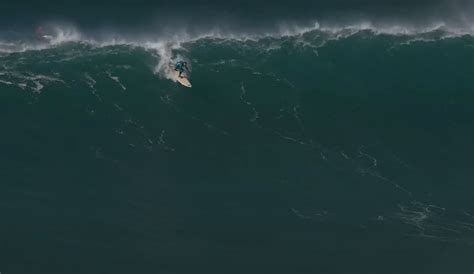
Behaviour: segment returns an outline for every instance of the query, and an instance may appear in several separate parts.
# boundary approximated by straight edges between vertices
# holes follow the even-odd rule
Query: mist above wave
[[[317,22],[302,25],[289,23],[280,23],[269,29],[252,32],[243,30],[234,30],[217,27],[197,31],[184,28],[169,29],[165,32],[143,31],[130,32],[117,30],[84,31],[72,24],[47,24],[45,39],[39,39],[32,33],[27,33],[21,38],[12,39],[0,33],[0,53],[19,52],[29,50],[40,50],[72,42],[84,43],[95,46],[127,45],[142,46],[146,48],[151,48],[166,43],[177,45],[205,38],[230,39],[237,40],[258,40],[264,38],[274,38],[298,36],[313,32],[319,32],[334,36],[347,36],[363,31],[368,31],[376,35],[416,36],[434,32],[442,33],[441,38],[474,35],[474,26],[453,26],[443,22],[434,22],[424,25],[398,24],[378,24],[368,21],[364,21],[347,24],[325,24]]]

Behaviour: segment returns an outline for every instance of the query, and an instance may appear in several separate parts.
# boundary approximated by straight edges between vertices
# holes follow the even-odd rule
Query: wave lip
[[[57,45],[69,42],[80,42],[84,40],[83,36],[80,31],[79,31],[75,28],[71,27],[63,28],[59,26],[55,26],[52,33],[52,37],[49,42],[52,45]]]
[[[172,35],[163,37],[153,35],[133,36],[121,35],[110,33],[99,35],[89,35],[72,26],[53,25],[48,28],[48,34],[53,37],[47,41],[0,41],[0,57],[13,53],[42,50],[54,48],[70,43],[77,43],[96,48],[122,45],[142,48],[150,52],[156,59],[156,64],[153,69],[154,73],[167,79],[175,80],[170,65],[179,60],[188,60],[186,56],[186,44],[199,42],[208,39],[213,41],[264,42],[257,45],[259,49],[269,51],[280,48],[282,42],[286,41],[290,38],[295,38],[294,41],[302,45],[314,48],[317,55],[317,49],[324,46],[328,41],[348,38],[362,32],[367,32],[371,35],[386,35],[404,38],[397,41],[397,45],[409,44],[418,41],[433,41],[466,36],[473,36],[473,29],[451,27],[443,22],[438,22],[425,26],[405,26],[401,24],[387,24],[383,26],[374,24],[368,21],[338,26],[325,24],[315,21],[311,24],[306,26],[300,26],[293,24],[280,24],[276,30],[272,32],[253,34],[234,32],[225,32],[217,28],[197,34],[192,35],[184,31],[178,31]]]
[[[172,35],[157,36],[152,33],[145,33],[138,38],[126,34],[116,33],[109,33],[101,35],[89,35],[70,25],[53,25],[48,27],[48,39],[40,41],[32,39],[28,40],[18,40],[14,41],[0,40],[0,53],[7,53],[22,52],[32,50],[42,50],[62,45],[68,43],[82,43],[98,47],[118,45],[127,45],[138,46],[150,49],[162,48],[164,44],[169,44],[173,47],[178,47],[184,43],[193,42],[204,39],[217,39],[243,41],[251,40],[256,41],[263,39],[302,36],[311,33],[319,32],[334,38],[345,38],[364,31],[368,31],[376,35],[411,36],[423,35],[428,33],[437,32],[442,33],[441,38],[453,38],[467,35],[474,36],[474,26],[465,27],[463,28],[450,26],[444,22],[434,22],[431,24],[423,26],[414,26],[399,24],[375,24],[369,21],[364,21],[351,24],[340,25],[332,24],[323,24],[315,21],[312,23],[304,26],[293,24],[280,24],[272,30],[264,33],[250,33],[235,31],[225,31],[219,28],[215,28],[205,31],[199,33],[191,34],[182,29],[171,32]]]

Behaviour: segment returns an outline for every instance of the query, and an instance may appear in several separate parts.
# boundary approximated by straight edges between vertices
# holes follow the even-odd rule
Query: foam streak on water
[[[50,272],[76,272],[85,261],[89,272],[132,273],[306,273],[471,273],[474,235],[472,172],[474,83],[474,36],[441,24],[417,28],[363,24],[330,25],[321,23],[302,26],[287,24],[274,31],[255,33],[215,31],[174,35],[127,35],[113,30],[97,33],[61,26],[51,41],[5,41],[1,43],[0,72],[0,184],[1,235],[8,235],[0,247],[0,258],[8,258],[5,273]],[[171,65],[178,60],[186,60],[193,66],[190,90],[171,80]]]

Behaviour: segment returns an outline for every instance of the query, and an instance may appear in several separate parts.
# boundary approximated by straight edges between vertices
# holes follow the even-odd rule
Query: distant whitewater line
[[[146,35],[140,38],[132,38],[109,33],[98,37],[89,36],[71,25],[67,26],[54,25],[47,28],[52,38],[47,41],[32,40],[28,41],[0,41],[0,56],[29,51],[45,50],[72,43],[81,44],[88,47],[103,48],[113,46],[128,46],[146,49],[150,51],[157,61],[153,70],[155,74],[168,79],[173,79],[168,64],[187,58],[178,53],[186,49],[183,45],[207,39],[211,39],[217,42],[231,41],[242,42],[264,42],[256,46],[260,49],[267,51],[280,48],[279,44],[287,38],[293,39],[297,44],[312,47],[315,53],[329,41],[344,39],[363,32],[374,36],[385,35],[396,37],[398,45],[407,45],[414,42],[426,42],[468,36],[474,36],[472,30],[451,28],[442,23],[433,24],[428,27],[406,27],[395,25],[382,27],[373,25],[369,22],[343,26],[325,26],[316,22],[313,26],[303,27],[292,25],[280,25],[277,31],[260,34],[251,34],[224,32],[217,29],[196,35],[192,35],[182,31],[173,36],[166,37],[155,37],[151,35]]]
[[[47,41],[39,41],[34,39],[16,40],[0,39],[0,53],[6,53],[19,52],[31,50],[42,50],[67,43],[74,42],[83,43],[95,46],[129,45],[150,48],[156,48],[156,44],[171,43],[178,46],[182,43],[190,42],[206,38],[228,39],[237,40],[258,40],[266,38],[273,38],[297,36],[317,31],[337,37],[346,37],[362,31],[369,31],[377,35],[414,36],[437,32],[441,33],[440,38],[448,38],[464,36],[474,36],[474,26],[463,28],[449,26],[442,22],[437,22],[427,26],[406,26],[393,24],[379,25],[375,25],[370,22],[363,22],[338,26],[339,25],[324,25],[317,22],[309,26],[303,26],[288,24],[281,24],[271,31],[262,33],[252,33],[227,31],[217,28],[202,32],[198,34],[191,34],[183,30],[178,30],[171,35],[163,35],[159,36],[152,33],[144,34],[137,38],[137,36],[131,37],[121,34],[115,34],[111,33],[98,35],[89,35],[70,25],[54,25],[49,27],[49,34],[53,37]]]

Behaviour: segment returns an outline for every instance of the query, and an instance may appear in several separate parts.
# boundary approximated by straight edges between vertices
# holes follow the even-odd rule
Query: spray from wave
[[[1,135],[6,152],[16,157],[5,157],[3,163],[13,178],[25,175],[32,185],[48,186],[56,170],[77,171],[73,176],[59,177],[58,186],[50,189],[55,200],[59,190],[71,189],[63,183],[75,175],[86,174],[76,182],[79,190],[88,181],[87,189],[104,186],[104,198],[110,197],[110,189],[127,185],[124,200],[129,199],[129,190],[144,190],[135,183],[151,174],[151,180],[140,186],[166,184],[189,192],[185,199],[199,195],[202,186],[218,193],[244,193],[242,201],[249,201],[249,191],[259,193],[251,207],[245,206],[242,216],[260,206],[262,216],[274,211],[276,220],[261,231],[270,231],[283,217],[299,219],[307,224],[350,224],[351,229],[363,225],[366,229],[392,228],[386,235],[400,239],[406,234],[419,238],[428,236],[433,240],[473,243],[473,211],[469,189],[470,168],[469,163],[473,132],[470,116],[472,103],[474,40],[470,29],[458,29],[442,21],[427,25],[382,24],[367,21],[341,25],[316,22],[306,25],[282,23],[273,29],[261,32],[229,31],[219,28],[198,32],[174,31],[166,35],[152,32],[131,34],[124,31],[92,31],[64,23],[45,26],[46,39],[2,39],[0,63],[0,81],[3,122],[12,128]],[[172,63],[184,58],[194,65],[192,92],[184,92],[181,86],[169,81]],[[108,185],[116,174],[134,183]],[[182,215],[189,217],[188,210],[196,209],[194,200]],[[272,205],[261,207],[269,194]],[[155,201],[161,190],[149,193]],[[310,228],[305,237],[319,234]],[[97,177],[88,175],[94,169],[101,173]],[[249,222],[249,231],[255,228],[255,219]],[[199,203],[194,216],[202,216]],[[51,155],[54,161],[37,161]],[[30,173],[22,167],[30,167],[39,173]],[[360,242],[358,233],[354,238],[358,249]],[[165,191],[163,198],[176,199]],[[222,195],[215,203],[222,206]],[[237,208],[230,203],[229,212]],[[104,178],[104,167],[110,171]],[[23,200],[14,198],[12,204]]]
[[[130,35],[125,33],[115,32],[101,33],[87,33],[72,24],[58,23],[50,23],[44,24],[48,39],[40,39],[31,38],[14,40],[10,39],[0,40],[0,55],[32,51],[46,50],[72,44],[81,44],[96,48],[102,48],[116,46],[122,46],[139,47],[151,52],[157,61],[153,69],[154,73],[164,78],[173,80],[172,73],[170,65],[179,60],[188,60],[186,49],[183,45],[206,39],[211,39],[217,41],[238,41],[242,42],[251,41],[257,42],[271,40],[271,43],[262,43],[266,50],[278,49],[284,38],[292,39],[301,44],[316,49],[325,45],[327,41],[347,38],[363,32],[373,35],[384,35],[398,37],[402,43],[408,44],[414,41],[428,41],[474,35],[473,28],[467,27],[462,28],[449,26],[443,22],[435,22],[427,25],[417,26],[405,24],[377,24],[367,21],[344,25],[332,24],[323,24],[316,21],[306,25],[283,23],[279,24],[272,31],[253,33],[242,31],[225,31],[219,28],[215,28],[205,31],[190,33],[183,29],[178,29],[174,31],[169,31],[167,35],[148,33]]]

